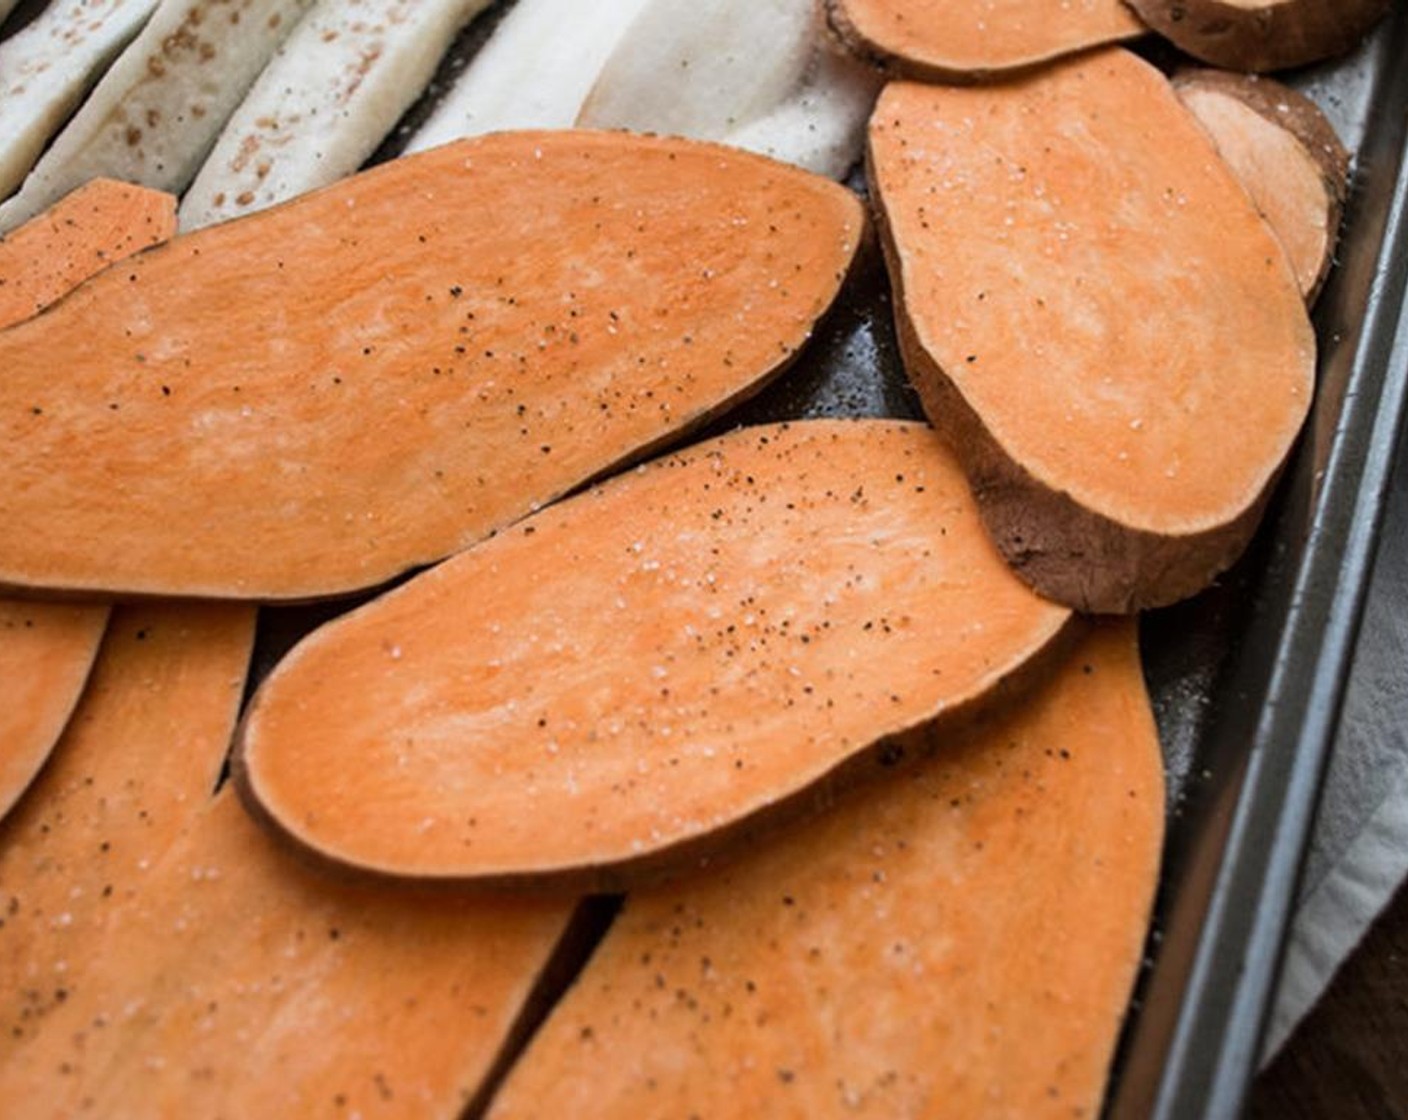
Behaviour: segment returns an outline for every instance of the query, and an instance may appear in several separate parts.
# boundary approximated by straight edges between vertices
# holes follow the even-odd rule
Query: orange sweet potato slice
[[[1314,384],[1315,340],[1302,297],[1280,246],[1223,160],[1159,72],[1124,50],[1112,48],[1053,66],[1027,79],[985,89],[891,84],[871,122],[870,164],[881,209],[904,362],[932,421],[945,434],[968,472],[990,532],[1008,561],[1042,593],[1086,611],[1119,612],[1171,602],[1202,589],[1243,550],[1308,410]]]
[[[97,651],[107,620],[107,608],[0,600],[0,819],[7,813],[43,765],[72,711]],[[34,314],[110,263],[171,236],[175,231],[175,199],[162,193],[109,180],[98,180],[71,194],[49,211],[0,239],[0,326],[7,326]]]
[[[924,425],[881,421],[819,421],[745,429],[661,460],[548,510],[314,633],[286,658],[255,695],[237,746],[234,774],[249,805],[295,844],[330,861],[378,872],[435,879],[553,880],[604,889],[675,866],[825,799],[828,790],[905,754],[902,736],[963,713],[1039,662],[1071,620],[1070,612],[1038,598],[1010,573],[983,534],[961,474],[934,434]]]
[[[892,69],[921,78],[953,79],[976,78],[1027,68],[1061,56],[1143,34],[1147,28],[1121,0],[911,0],[825,0],[829,19],[840,38],[856,51]]]
[[[1046,685],[919,766],[858,791],[828,813],[709,873],[630,896],[607,937],[510,1075],[488,1112],[491,1120],[544,1116],[683,1116],[1037,1118],[1095,1117],[1143,946],[1158,870],[1163,825],[1162,762],[1130,621],[1114,620],[1094,630]]]
[[[147,876],[208,800],[219,777],[238,710],[254,631],[254,609],[238,605],[153,605],[116,610],[88,686],[47,767],[0,828],[0,1031],[7,1049],[33,1036],[53,1010],[78,993],[85,964],[95,956],[114,914],[142,900]]]
[[[211,797],[233,730],[253,633],[253,608],[238,604],[183,604],[118,610],[79,711],[45,772],[0,831],[0,1090],[12,1117],[338,1115],[455,1117],[498,1053],[574,912],[574,900],[507,901],[329,884],[284,853],[247,818],[230,792]]]
[[[1260,72],[1285,69],[1340,55],[1350,50],[1390,8],[1390,0],[1126,0],[1146,24],[1185,51],[1204,62],[1234,70]]]
[[[573,911],[571,900],[499,900],[330,883],[293,860],[248,819],[231,793],[223,793],[197,816],[185,838],[138,883],[142,903],[113,928],[74,992],[46,1018],[37,1034],[0,1063],[0,1088],[16,1116],[350,1116],[454,1119],[477,1090]]]
[[[70,193],[48,210],[0,238],[0,326],[9,326],[34,314],[113,262],[169,239],[176,231],[176,199],[167,193],[109,179],[96,179]]]
[[[12,481],[0,492],[0,585],[297,601],[366,587],[455,551],[756,389],[795,355],[836,293],[865,229],[857,197],[831,181],[752,155],[687,140],[576,132],[499,134],[396,160],[270,211],[182,236],[87,284],[46,315],[0,333],[0,472]]]
[[[1270,78],[1193,68],[1175,76],[1174,87],[1184,104],[1192,111],[1250,195],[1285,250],[1307,302],[1313,302],[1329,270],[1348,189],[1349,155],[1326,117],[1310,98]]]

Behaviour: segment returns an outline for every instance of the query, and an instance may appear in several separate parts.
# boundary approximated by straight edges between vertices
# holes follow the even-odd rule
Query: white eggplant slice
[[[120,55],[29,174],[19,192],[0,207],[0,231],[18,225],[90,179],[106,175],[179,194],[189,182],[224,123],[276,49],[310,5],[312,0],[162,0],[141,32]]]
[[[603,65],[630,24],[647,5],[647,0],[518,0],[422,128],[411,138],[406,151],[424,150],[467,136],[514,128],[559,128],[572,126]]]
[[[12,193],[32,167],[46,143],[125,44],[135,36],[156,5],[156,0],[57,0],[39,13],[33,21],[0,44],[0,199]]]
[[[841,53],[830,38],[820,6],[812,0],[653,0],[616,46],[576,120],[580,126],[668,133],[734,144],[840,178],[860,156],[865,123],[880,85],[879,75]],[[757,44],[769,45],[761,57]]]
[[[283,44],[232,117],[181,203],[180,226],[192,229],[257,210],[342,178],[360,167],[432,77],[435,67],[460,29],[489,5],[489,0],[320,0]]]

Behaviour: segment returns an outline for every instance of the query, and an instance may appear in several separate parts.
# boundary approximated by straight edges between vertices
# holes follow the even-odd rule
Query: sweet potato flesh
[[[81,994],[87,969],[101,956],[104,936],[119,913],[143,901],[144,882],[210,796],[221,771],[238,710],[254,632],[254,610],[242,605],[180,605],[130,607],[115,611],[88,686],[48,764],[0,829],[0,1027],[8,1049],[27,1045],[55,1010]]]
[[[1210,135],[1220,153],[1238,177],[1285,251],[1303,295],[1312,299],[1329,267],[1341,211],[1340,199],[1345,189],[1343,161],[1336,158],[1343,150],[1320,159],[1286,121],[1276,121],[1226,88],[1191,81],[1179,86],[1179,95]],[[1309,105],[1296,94],[1298,107]]]
[[[303,599],[368,586],[458,549],[754,389],[795,354],[836,292],[864,229],[859,200],[838,185],[761,158],[687,141],[579,132],[493,135],[400,159],[275,209],[181,237],[93,280],[48,314],[0,334],[0,471],[9,481],[0,493],[0,584],[263,599]]]
[[[1308,410],[1314,379],[1315,340],[1300,294],[1279,246],[1230,171],[1159,73],[1124,50],[1112,49],[1054,66],[1029,79],[986,90],[893,83],[885,92],[872,120],[871,161],[891,240],[891,260],[909,327],[931,370],[917,377],[939,376],[955,387],[1003,453],[1043,487],[1128,530],[1168,536],[1189,535],[1226,525],[1254,506],[1279,468]]]
[[[0,600],[0,818],[10,810],[49,755],[77,701],[103,635],[108,613],[106,607]],[[175,230],[175,201],[169,195],[109,180],[96,180],[62,200],[53,208],[0,240],[0,326],[7,326],[31,316],[110,263],[171,236]]]
[[[913,0],[829,0],[832,20],[846,39],[906,70],[955,77],[1024,67],[1083,49],[1139,35],[1146,29],[1121,0]]]
[[[634,894],[587,968],[547,1022],[496,1098],[490,1120],[545,1116],[600,1117],[644,1116],[895,1117],[939,1116],[959,1120],[1095,1117],[1142,947],[1157,874],[1163,821],[1162,762],[1130,623],[1108,624],[1077,646],[1051,683],[922,764],[858,791],[825,816],[777,836],[773,844],[674,884]]]
[[[530,519],[312,635],[265,681],[245,722],[235,773],[249,802],[296,842],[339,863],[406,875],[500,879],[554,875],[598,886],[721,843],[731,830],[797,809],[801,793],[880,749],[881,740],[977,702],[1051,644],[1071,615],[1038,598],[1011,574],[983,535],[961,473],[930,430],[909,422],[833,421],[746,429],[652,464]]]

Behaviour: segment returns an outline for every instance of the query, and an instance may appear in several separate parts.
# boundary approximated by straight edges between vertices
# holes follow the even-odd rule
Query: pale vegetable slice
[[[107,931],[124,909],[140,904],[148,875],[207,802],[218,780],[238,711],[254,632],[254,609],[236,605],[154,605],[115,611],[90,683],[69,726],[44,771],[0,829],[0,1025],[8,1054],[31,1042],[68,1000],[80,995]]]
[[[497,131],[528,128],[567,128],[574,124],[584,101],[608,57],[634,18],[646,7],[650,0],[518,0],[503,18],[486,43],[422,127],[410,139],[406,151],[420,151],[461,138]]]
[[[126,47],[30,172],[17,194],[0,206],[0,231],[21,223],[93,177],[112,177],[178,193],[187,186],[222,126],[271,55],[313,0],[162,0],[137,37]]]
[[[180,605],[119,611],[84,709],[42,780],[0,835],[0,975],[6,1044],[0,1050],[0,1088],[8,1117],[291,1116],[350,1115],[457,1117],[509,1036],[575,910],[574,900],[511,901],[349,886],[325,881],[280,851],[249,821],[229,792],[210,799],[239,704],[252,633],[253,608],[235,605]]]
[[[929,415],[963,460],[994,539],[1009,561],[1042,593],[1086,611],[1121,612],[1164,603],[1198,592],[1241,553],[1306,415],[1314,386],[1315,340],[1301,294],[1280,246],[1211,142],[1159,72],[1126,51],[1113,48],[1054,65],[1019,81],[983,89],[894,83],[883,93],[870,127],[871,182],[880,202],[905,364]]]
[[[745,429],[663,459],[558,505],[434,569],[310,636],[266,679],[246,716],[234,763],[241,793],[289,841],[327,860],[386,874],[512,882],[545,876],[600,890],[698,858],[768,824],[825,803],[831,789],[897,760],[941,724],[964,716],[1039,668],[1072,619],[1069,612],[1033,595],[1005,566],[984,536],[962,475],[933,432],[921,424],[886,421],[818,421]]]
[[[1284,248],[1308,303],[1313,301],[1330,268],[1349,185],[1349,155],[1319,107],[1302,94],[1268,78],[1210,70],[1188,70],[1175,76],[1174,88],[1211,137],[1222,157],[1229,163]]]
[[[865,122],[878,89],[879,75],[837,49],[829,37],[819,5],[809,0],[653,0],[634,21],[607,60],[578,117],[578,125],[676,134],[737,145],[840,179],[862,154]]]
[[[46,142],[63,123],[120,49],[137,33],[156,5],[156,0],[56,0],[40,12],[33,21],[0,44],[0,198],[10,195],[30,170]]]
[[[1340,55],[1352,49],[1390,8],[1390,0],[1126,0],[1147,25],[1196,58],[1217,66],[1243,71],[1264,71],[1285,69]]]
[[[1162,761],[1130,621],[1104,625],[1073,650],[1051,682],[918,765],[852,795],[820,818],[702,874],[631,895],[605,940],[513,1070],[488,1113],[491,1120],[546,1116],[938,1117],[971,1120],[1095,1117],[1144,944],[1159,866],[1164,815]]]
[[[1147,29],[1122,0],[842,0],[823,0],[830,20],[840,37],[858,53],[897,71],[925,78],[962,79],[999,75],[1040,64],[1065,55],[1141,35]]]
[[[290,600],[345,593],[446,556],[754,391],[795,356],[838,291],[866,228],[859,199],[832,181],[733,149],[672,139],[571,131],[499,134],[396,160],[284,205],[182,236],[90,281],[50,312],[0,335],[0,472],[14,482],[0,489],[0,581],[31,587]]]
[[[233,116],[183,198],[179,217],[183,229],[191,229],[260,209],[349,175],[360,167],[427,83],[456,33],[488,5],[488,0],[320,0],[277,51]]]
[[[0,599],[0,819],[10,810],[43,766],[78,700],[106,627],[108,610],[104,605],[72,605]],[[157,192],[101,179],[71,194],[50,210],[0,240],[0,325],[8,325],[35,313],[108,264],[173,234],[175,199]]]

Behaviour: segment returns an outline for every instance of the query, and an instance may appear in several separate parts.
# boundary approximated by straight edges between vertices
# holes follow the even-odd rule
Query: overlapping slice
[[[7,813],[42,766],[72,712],[102,638],[108,615],[107,606],[0,600],[0,818]],[[71,194],[46,213],[0,239],[0,324],[6,325],[27,318],[106,265],[170,236],[175,230],[175,200],[166,194],[100,179]]]
[[[184,236],[96,279],[49,314],[0,334],[0,472],[12,481],[0,493],[0,584],[89,590],[297,600],[369,586],[454,551],[754,390],[795,355],[838,290],[865,228],[859,200],[833,182],[745,153],[688,141],[575,132],[501,134],[400,159],[274,209]]]
[[[1202,589],[1242,551],[1310,405],[1316,344],[1298,286],[1279,245],[1234,176],[1161,74],[1126,51],[1110,49],[1051,67],[1027,79],[986,90],[895,83],[884,92],[870,126],[872,179],[883,214],[905,364],[935,425],[944,432],[967,469],[990,531],[1008,560],[1041,592],[1084,610],[1119,612],[1169,602]]]
[[[253,632],[253,608],[238,604],[133,607],[117,613],[82,709],[45,773],[0,832],[0,994],[5,1042],[0,1049],[0,1089],[8,1117],[346,1115],[458,1117],[503,1045],[573,915],[573,899],[526,901],[329,883],[279,849],[244,814],[231,792],[211,796],[233,728]]]
[[[1319,107],[1303,94],[1269,78],[1205,69],[1191,69],[1175,76],[1174,88],[1211,137],[1218,151],[1237,175],[1286,252],[1307,302],[1313,302],[1330,268],[1344,204],[1348,194],[1349,155]]]
[[[964,714],[1040,663],[1070,622],[1070,612],[1038,598],[1011,574],[985,538],[960,471],[927,426],[887,421],[821,421],[745,429],[656,462],[542,513],[314,633],[263,684],[246,718],[234,768],[245,799],[295,844],[336,863],[409,876],[510,881],[554,878],[604,888],[705,854],[744,834],[825,801],[832,789],[906,753],[903,737]]]
[[[945,79],[972,79],[1022,69],[1092,47],[1134,37],[1146,31],[1145,26],[1121,0],[914,0],[825,0],[830,19],[840,36],[858,52],[871,56],[902,73]]]
[[[630,896],[608,936],[519,1062],[489,1111],[490,1118],[680,1116],[1035,1118],[1098,1116],[1104,1083],[1143,945],[1158,870],[1163,821],[1162,762],[1130,622],[1107,623],[1074,649],[1051,682],[919,765],[859,791],[821,818],[781,834],[772,843],[696,876]]]

